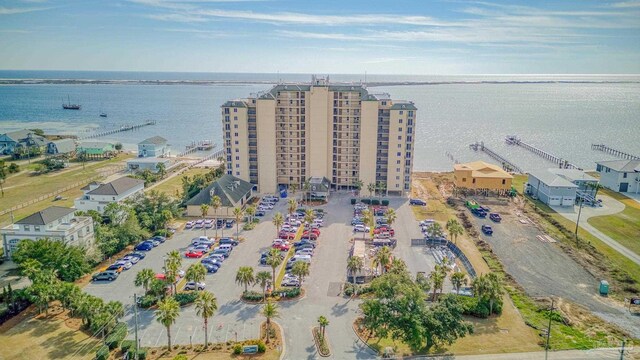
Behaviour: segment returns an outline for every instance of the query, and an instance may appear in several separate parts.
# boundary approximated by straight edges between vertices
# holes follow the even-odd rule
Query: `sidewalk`
[[[547,360],[564,360],[615,359],[620,359],[620,348],[601,348],[603,349],[583,350],[549,351]],[[471,355],[457,356],[452,355],[436,357],[430,357],[431,359],[454,360],[541,360],[545,359],[545,351],[537,352],[515,353],[499,354]],[[639,354],[637,349],[625,348],[625,359],[632,359]]]

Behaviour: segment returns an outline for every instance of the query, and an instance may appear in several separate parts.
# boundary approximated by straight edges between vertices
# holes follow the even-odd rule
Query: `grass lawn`
[[[66,316],[60,315],[50,316],[49,318],[31,317],[34,313],[27,310],[31,314],[8,330],[4,329],[0,330],[0,347],[1,351],[0,358],[7,360],[36,359],[94,359],[97,348],[101,344],[99,340],[88,335],[82,331],[70,327],[65,324]]]
[[[159,184],[152,189],[166,194],[175,197],[177,190],[181,195],[182,191],[182,180],[183,176],[187,176],[191,177],[197,174],[203,174],[207,173],[211,171],[211,169],[205,168],[200,168],[196,167],[185,171],[179,175],[173,177]]]
[[[637,254],[640,254],[640,203],[621,194],[607,189],[603,189],[598,192],[609,196],[625,204],[625,209],[620,213],[609,215],[593,217],[588,219],[588,223],[623,245]]]

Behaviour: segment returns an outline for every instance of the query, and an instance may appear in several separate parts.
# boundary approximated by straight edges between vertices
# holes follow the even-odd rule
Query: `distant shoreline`
[[[201,85],[253,85],[257,84],[272,85],[278,84],[277,82],[256,80],[251,81],[245,80],[116,80],[94,79],[0,79],[0,85],[37,85],[41,84],[60,85]],[[495,85],[508,84],[636,84],[640,82],[635,80],[604,80],[600,81],[592,80],[533,80],[529,81],[525,80],[520,81],[516,80],[500,81],[494,80],[483,80],[481,81],[383,81],[367,82],[366,87],[397,86],[445,85],[472,85],[491,84]],[[360,85],[360,82],[331,82],[337,85]],[[295,82],[282,82],[285,84]]]

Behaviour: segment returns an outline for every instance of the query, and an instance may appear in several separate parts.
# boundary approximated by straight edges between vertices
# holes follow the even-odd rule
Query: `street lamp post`
[[[576,223],[575,234],[576,243],[578,243],[578,236],[579,222],[583,205],[584,199],[583,197],[580,197],[579,211]]]

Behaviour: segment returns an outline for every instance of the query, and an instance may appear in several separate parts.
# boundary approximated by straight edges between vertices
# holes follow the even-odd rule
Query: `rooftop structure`
[[[84,192],[83,196],[75,200],[75,207],[79,210],[87,211],[94,210],[102,213],[108,204],[120,202],[143,192],[144,186],[144,180],[131,178],[126,176],[107,183],[92,183],[82,188]]]

